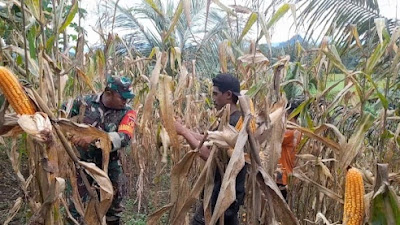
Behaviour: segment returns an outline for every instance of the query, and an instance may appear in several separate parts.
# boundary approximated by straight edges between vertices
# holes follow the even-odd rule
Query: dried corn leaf
[[[146,97],[146,98],[143,109],[143,113],[142,118],[140,124],[141,124],[140,128],[141,128],[142,133],[144,133],[144,129],[146,129],[148,125],[147,124],[153,112],[153,104],[159,79],[161,67],[162,52],[157,52],[156,55],[157,59],[156,64],[152,72],[152,74],[150,78],[150,89]]]
[[[22,197],[18,197],[15,201],[13,207],[9,210],[7,219],[4,221],[3,225],[8,225],[16,215],[21,207],[23,202]]]
[[[261,52],[257,52],[254,54],[247,54],[239,57],[237,60],[242,63],[249,64],[248,66],[252,65],[253,67],[254,65],[255,64],[260,64],[266,66],[270,65],[268,64],[270,63],[268,58],[264,56]]]
[[[257,175],[256,179],[257,179],[258,186],[261,190],[263,194],[264,199],[267,201],[271,201],[273,209],[274,214],[277,218],[279,224],[286,225],[298,225],[299,223],[295,216],[291,211],[288,206],[273,178],[259,165]],[[272,218],[273,220],[276,218]]]
[[[180,67],[179,78],[177,87],[175,89],[174,96],[174,100],[176,101],[180,101],[185,95],[185,91],[187,88],[188,76],[188,72],[185,66],[184,65]],[[187,107],[188,109],[189,107],[189,103]]]
[[[253,11],[251,9],[245,6],[239,5],[229,5],[229,7],[233,8],[237,14],[238,13],[249,14]]]
[[[103,224],[105,225],[105,215],[111,205],[113,197],[113,187],[111,182],[106,172],[97,167],[94,163],[90,163],[81,161],[79,161],[79,165],[83,167],[87,173],[94,179],[99,187],[100,191],[100,199],[98,203],[98,207],[99,211],[97,211],[100,218],[104,218]],[[95,225],[99,224],[98,217],[97,218],[95,203],[96,205],[98,200],[91,199],[86,209],[84,220],[89,225]]]
[[[333,179],[332,173],[331,175],[329,168],[321,161],[321,160],[317,160],[317,165],[321,167],[322,172],[324,176],[330,178],[332,181]]]
[[[284,135],[286,122],[286,111],[284,108],[286,104],[286,100],[282,99],[280,103],[277,104],[281,105],[272,113],[271,117],[267,118],[262,126],[261,130],[262,134],[259,134],[260,130],[257,131],[257,140],[259,141],[261,149],[260,150],[262,158],[261,164],[271,177],[276,168],[279,159],[281,154],[282,143]]]
[[[84,207],[79,194],[78,187],[77,178],[77,174],[75,169],[70,169],[72,170],[68,171],[68,177],[71,184],[72,190],[72,198],[70,198],[70,199],[74,205],[79,215],[83,218],[84,216]]]
[[[81,69],[77,68],[77,73],[82,79],[91,90],[94,93],[96,93],[96,91],[93,85],[92,86],[92,82],[88,76],[86,76],[86,75]]]
[[[309,178],[302,172],[297,168],[296,167],[293,171],[292,175],[297,178],[308,183],[310,183],[316,186],[320,192],[324,193],[326,195],[332,199],[343,204],[344,203],[343,199],[340,195],[325,187],[317,183],[313,180]]]
[[[172,81],[172,77],[165,75],[161,75],[160,78],[159,88],[157,94],[158,99],[160,104],[160,109],[162,122],[167,132],[170,139],[171,144],[174,149],[176,155],[179,147],[179,144],[177,135],[174,124],[174,118],[171,116],[175,114],[174,109],[174,107],[172,103],[172,94],[171,89]]]
[[[221,215],[222,216],[228,207],[235,201],[236,197],[236,192],[235,188],[236,182],[236,178],[238,174],[245,165],[244,152],[244,147],[248,140],[248,136],[245,125],[242,129],[239,133],[232,157],[230,159],[223,178],[222,180],[221,187],[217,200],[213,214],[211,218],[210,224],[215,224]],[[251,117],[246,116],[243,123],[247,125]]]
[[[53,77],[54,75],[51,69],[50,68],[49,63],[46,61],[43,62],[44,70],[44,77],[47,87],[48,92],[46,93],[48,94],[50,98],[50,102],[49,102],[52,106],[50,107],[56,106],[56,94],[55,87],[54,82],[55,84]]]
[[[394,53],[397,53],[398,49],[397,45],[396,44],[396,43],[400,36],[400,27],[396,27],[392,34],[391,39],[388,46],[388,49],[393,50]]]
[[[338,154],[341,149],[340,145],[337,144],[337,143],[330,139],[325,137],[323,137],[317,134],[313,131],[309,129],[296,125],[290,124],[292,125],[287,125],[287,128],[291,129],[295,129],[301,132],[308,137],[315,139],[323,143],[334,150],[335,150]]]
[[[208,131],[208,139],[211,143],[209,144],[214,144],[219,147],[222,148],[234,148],[237,141],[238,135],[238,133],[236,129],[232,126],[228,124],[224,126],[222,131]]]
[[[161,162],[163,163],[167,163],[167,158],[168,150],[170,146],[170,139],[167,132],[164,127],[161,127],[160,134],[160,136],[162,144],[163,150]]]
[[[382,42],[383,44],[383,40],[382,36],[383,30],[385,27],[385,20],[387,19],[383,18],[377,18],[375,19],[374,19],[376,30],[381,44]]]
[[[150,215],[146,223],[148,225],[158,225],[159,223],[159,221],[162,215],[173,207],[173,203],[166,205],[156,211]]]
[[[92,137],[92,138],[97,141],[95,143],[97,148],[100,148],[102,152],[102,166],[104,171],[106,172],[108,171],[109,155],[111,151],[111,142],[109,137],[107,133],[96,128],[87,125],[74,123],[66,119],[59,119],[58,124],[61,128],[64,133],[68,135],[65,136],[74,136],[72,135],[80,136],[83,134],[86,136]]]
[[[357,26],[354,24],[350,24],[350,26],[351,32],[353,36],[356,41],[357,46],[360,48],[362,48],[362,46],[360,41],[359,34],[357,30]]]
[[[228,71],[228,61],[227,56],[228,40],[224,40],[224,41],[220,43],[218,47],[219,63],[221,67],[220,70],[223,73],[227,73]]]
[[[341,172],[346,171],[346,169],[360,152],[361,149],[362,151],[363,141],[364,137],[366,133],[371,126],[373,121],[373,117],[369,114],[363,117],[365,118],[360,119],[360,123],[358,127],[354,130],[353,134],[350,138],[346,143],[340,145],[341,153],[340,151],[339,158],[339,167]]]
[[[64,178],[56,177],[50,181],[51,183],[48,191],[44,201],[40,208],[30,219],[29,225],[30,224],[34,224],[42,218],[45,218],[48,213],[52,213],[51,211],[57,209],[53,209],[54,205],[55,202],[62,197],[62,193],[64,192],[65,188],[65,182]]]
[[[172,223],[170,224],[183,224],[185,220],[186,213],[191,209],[191,207],[196,201],[199,197],[204,187],[206,178],[207,171],[211,164],[213,160],[215,152],[216,152],[216,147],[213,147],[206,163],[197,180],[194,185],[189,194],[184,201],[183,206],[178,210],[176,211],[179,213],[176,213],[174,218],[171,218]]]
[[[188,195],[190,190],[188,179],[188,175],[191,168],[195,159],[196,159],[198,155],[198,151],[191,150],[187,153],[173,168],[171,172],[171,201],[169,202],[173,203],[170,214],[170,218],[175,218],[176,214],[183,206],[185,202],[185,198],[179,198]]]
[[[320,224],[318,223],[322,222],[327,225],[332,225],[329,221],[325,216],[325,215],[320,212],[318,212],[316,216],[315,224]]]
[[[15,137],[24,132],[22,128],[19,126],[9,126],[3,125],[5,126],[0,127],[0,135],[3,137]]]

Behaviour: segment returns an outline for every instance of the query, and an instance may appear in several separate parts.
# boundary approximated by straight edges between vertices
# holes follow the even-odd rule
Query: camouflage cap
[[[107,79],[107,87],[117,92],[125,99],[131,99],[135,97],[135,96],[132,89],[131,83],[131,79],[127,77],[108,76]]]

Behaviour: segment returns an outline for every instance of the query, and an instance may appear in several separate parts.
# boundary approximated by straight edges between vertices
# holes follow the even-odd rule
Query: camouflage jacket
[[[78,122],[90,125],[97,128],[107,132],[112,142],[112,151],[115,151],[128,145],[133,135],[134,128],[136,117],[136,112],[127,106],[123,109],[119,110],[111,109],[105,107],[100,100],[102,93],[95,95],[88,95],[81,97],[75,99],[69,108],[67,104],[64,108],[69,113],[67,118],[81,117],[83,121],[78,121]]]

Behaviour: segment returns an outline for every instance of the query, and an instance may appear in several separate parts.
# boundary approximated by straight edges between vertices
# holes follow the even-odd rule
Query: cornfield
[[[118,2],[104,1],[101,6],[107,13],[100,16],[95,30],[102,39],[98,46],[89,46],[81,22],[87,16],[79,0],[21,0],[23,1],[0,1],[0,135],[2,167],[13,174],[0,173],[0,179],[13,188],[13,196],[3,196],[0,219],[3,224],[67,224],[67,218],[77,224],[67,207],[71,200],[84,217],[85,224],[105,224],[104,217],[112,201],[112,186],[107,174],[111,143],[106,133],[89,126],[75,123],[65,118],[60,105],[80,95],[103,92],[107,74],[132,77],[136,97],[128,104],[138,112],[134,137],[121,156],[124,175],[123,184],[126,208],[123,218],[125,224],[188,224],[199,199],[203,197],[206,224],[215,224],[235,198],[235,182],[237,174],[247,163],[246,192],[245,202],[240,211],[240,221],[246,224],[400,224],[400,128],[399,124],[400,20],[381,17],[378,2],[371,0],[349,0],[340,5],[334,0],[295,1],[287,3],[280,1],[251,1],[227,6],[223,1],[187,0],[174,1],[146,0],[131,8],[120,6]],[[219,72],[231,72],[239,78],[243,92],[238,104],[243,115],[243,124],[238,131],[229,126],[229,106],[218,112],[212,106],[212,77]],[[274,179],[285,129],[295,129],[303,134],[296,152],[296,166],[289,178],[287,202],[283,197]],[[293,16],[294,26],[307,26],[306,39],[292,43],[285,47],[272,47],[271,38],[277,21],[286,19],[287,14]],[[80,160],[70,140],[71,136],[83,134],[97,138],[96,146],[103,152],[103,168]],[[207,162],[198,158],[198,149],[192,150],[176,132],[173,121],[179,118],[189,129],[205,134],[201,145],[209,146],[211,152]],[[210,203],[218,157],[230,158],[223,176],[220,195],[212,213]],[[86,205],[80,202],[77,189],[77,175],[87,180],[89,176],[96,181],[96,188],[84,183],[90,191],[90,202]],[[286,113],[290,100],[302,96],[302,102],[290,115]],[[150,21],[154,29],[144,27],[139,18]],[[120,30],[129,31],[125,36],[116,34]],[[351,171],[356,178],[345,178]],[[346,200],[358,198],[357,204]],[[318,25],[324,27],[317,36]],[[298,116],[297,124],[289,120]]]

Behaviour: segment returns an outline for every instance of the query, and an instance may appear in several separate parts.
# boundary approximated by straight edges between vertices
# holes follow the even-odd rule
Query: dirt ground
[[[22,192],[19,187],[17,178],[13,171],[11,163],[4,148],[0,148],[0,222],[2,225],[9,215],[8,213],[14,204],[16,199],[21,196],[22,198]],[[19,214],[8,224],[22,224],[21,217],[24,206],[21,207]]]

